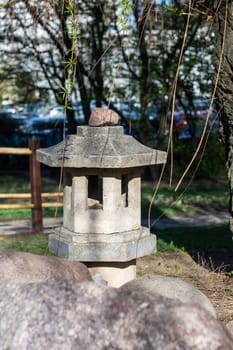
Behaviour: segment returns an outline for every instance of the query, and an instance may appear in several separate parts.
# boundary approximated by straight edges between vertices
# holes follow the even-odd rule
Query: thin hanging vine
[[[78,25],[76,21],[75,12],[75,8],[74,4],[72,0],[68,0],[64,9],[64,13],[68,16],[69,20],[67,24],[67,31],[69,30],[70,34],[71,44],[71,48],[65,53],[65,57],[68,57],[63,61],[65,72],[65,86],[62,86],[60,93],[64,102],[63,105],[65,117],[63,131],[63,144],[64,144],[62,152],[62,159],[60,172],[60,176],[58,188],[58,192],[61,192],[63,173],[64,166],[65,144],[66,146],[65,137],[65,128],[67,113],[67,109],[73,109],[70,103],[73,89],[77,87],[76,78],[76,49],[77,41],[79,37],[78,32]],[[57,216],[58,208],[57,206],[55,213],[55,217]],[[58,196],[58,202],[60,199]]]
[[[78,25],[76,21],[75,15],[75,8],[74,4],[72,0],[68,0],[66,5],[64,11],[69,18],[69,22],[67,24],[67,31],[70,30],[71,48],[67,52],[65,56],[67,57],[63,62],[66,76],[65,79],[65,86],[61,87],[61,92],[62,98],[64,102],[63,107],[66,115],[68,109],[72,109],[70,102],[73,89],[77,87],[76,78],[76,51],[77,41],[79,37],[78,32]]]

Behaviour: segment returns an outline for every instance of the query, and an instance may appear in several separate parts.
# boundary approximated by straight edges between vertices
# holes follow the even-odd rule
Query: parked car
[[[1,124],[0,133],[0,147],[11,147],[16,146],[14,147],[20,146],[20,143],[17,134],[19,126],[20,126],[21,120],[18,119],[13,117],[14,116],[12,113],[8,112],[0,112],[0,126]]]
[[[23,112],[16,114],[12,114],[12,117],[13,119],[22,120],[36,118],[40,117],[39,116],[39,114],[35,112]]]
[[[38,117],[33,119],[25,120],[20,126],[18,132],[22,140],[29,139],[36,139],[40,140],[41,147],[48,147],[58,143],[63,139],[64,129],[66,134],[67,128],[66,123],[64,118],[60,117],[61,118],[53,117]]]

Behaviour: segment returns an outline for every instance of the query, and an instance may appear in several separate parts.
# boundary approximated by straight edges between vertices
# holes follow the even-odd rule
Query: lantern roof
[[[145,166],[157,164],[161,164],[166,162],[166,152],[150,148],[142,144],[131,136],[125,134],[122,126],[101,126],[96,127],[90,126],[77,126],[77,135],[69,135],[66,140],[54,146],[37,150],[37,160],[44,164],[53,167],[86,168],[128,168]]]

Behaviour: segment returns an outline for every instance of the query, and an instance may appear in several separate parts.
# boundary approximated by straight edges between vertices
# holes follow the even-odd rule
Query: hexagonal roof
[[[77,135],[71,135],[64,141],[54,146],[44,149],[39,149],[37,152],[37,160],[51,167],[60,167],[60,166],[76,168],[125,168],[138,167],[156,164],[161,164],[166,162],[166,152],[152,149],[143,145],[131,136],[124,134],[122,126],[105,126],[103,127],[77,126]]]

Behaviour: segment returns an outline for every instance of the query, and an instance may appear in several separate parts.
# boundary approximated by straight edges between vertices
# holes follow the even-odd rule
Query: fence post
[[[39,140],[29,140],[29,147],[32,152],[30,156],[30,178],[31,192],[31,196],[32,204],[34,204],[34,208],[32,210],[32,229],[34,233],[42,232],[43,230],[42,204],[41,189],[41,177],[40,164],[36,159],[36,150],[40,147]]]

